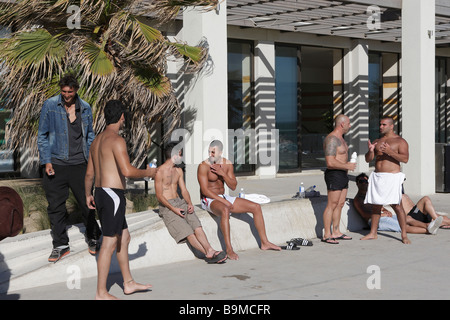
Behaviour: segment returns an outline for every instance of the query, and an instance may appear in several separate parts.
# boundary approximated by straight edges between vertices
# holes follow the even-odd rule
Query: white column
[[[197,45],[202,39],[206,41],[209,51],[208,63],[203,72],[186,81],[185,100],[185,108],[190,115],[195,114],[195,120],[191,127],[190,137],[186,142],[185,157],[186,167],[186,184],[194,204],[200,203],[200,193],[197,178],[197,168],[201,161],[207,158],[208,145],[212,139],[221,140],[224,145],[224,156],[227,157],[226,151],[228,147],[227,139],[228,121],[227,80],[227,34],[226,11],[226,0],[220,4],[220,10],[207,12],[195,9],[188,9],[183,15],[183,40],[190,45]]]
[[[361,40],[356,40],[352,42],[352,48],[344,55],[344,63],[347,67],[345,68],[344,75],[345,105],[344,114],[350,117],[351,128],[345,137],[349,147],[349,153],[357,152],[358,155],[356,172],[368,172],[369,168],[369,164],[365,160],[364,156],[368,149],[369,125],[368,118],[369,114],[368,105],[368,46],[366,42]]]
[[[435,40],[434,36],[435,24],[435,0],[410,0],[402,2],[402,113],[403,137],[409,144],[409,162],[402,167],[406,176],[405,191],[412,195],[423,195],[435,193],[435,67]]]
[[[275,111],[275,46],[274,42],[266,41],[259,41],[255,43],[255,122],[255,126],[258,144],[256,152],[258,161],[256,169],[256,175],[262,178],[272,178],[276,176],[278,165],[278,150],[277,145],[279,142],[276,132]]]

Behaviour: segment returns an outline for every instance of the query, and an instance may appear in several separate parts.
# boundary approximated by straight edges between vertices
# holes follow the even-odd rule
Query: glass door
[[[294,46],[280,45],[276,45],[275,70],[275,81],[276,125],[279,135],[279,172],[296,171],[300,168],[299,141],[299,132],[298,128],[300,119],[299,114],[299,64],[298,47]]]
[[[251,136],[248,134],[254,126],[254,112],[253,93],[254,89],[253,82],[253,46],[252,42],[248,42],[236,40],[228,40],[228,128],[235,133],[229,136],[229,158],[234,164],[235,174],[253,174],[255,169],[255,164],[252,160],[254,157],[250,154],[252,146]]]
[[[381,92],[382,88],[381,54],[377,53],[369,52],[369,70],[368,75],[369,81],[368,85],[369,95],[368,104],[369,102],[369,138],[372,142],[380,137],[379,126],[381,116],[382,112],[382,96]]]
[[[301,159],[302,169],[311,168],[322,168],[326,167],[325,157],[323,147],[323,142],[325,138],[334,128],[334,116],[341,113],[339,94],[342,90],[342,85],[341,81],[335,81],[334,77],[341,80],[342,66],[342,50],[338,49],[306,46],[301,46],[301,117]]]

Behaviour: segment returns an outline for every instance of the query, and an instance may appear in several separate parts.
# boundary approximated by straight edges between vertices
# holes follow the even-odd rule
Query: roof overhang
[[[338,1],[318,0],[227,0],[227,24],[246,28],[261,28],[278,30],[282,32],[302,32],[325,36],[339,36],[352,38],[367,39],[391,42],[400,42],[402,34],[401,9],[403,0],[342,0]],[[450,44],[450,0],[436,0],[436,19],[435,40],[437,46]]]

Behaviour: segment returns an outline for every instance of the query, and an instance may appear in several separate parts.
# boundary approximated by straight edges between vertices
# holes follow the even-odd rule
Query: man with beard
[[[370,174],[368,189],[364,203],[368,203],[373,205],[371,230],[369,234],[360,239],[365,240],[377,239],[377,231],[380,218],[381,209],[383,205],[391,205],[397,216],[401,229],[402,243],[407,244],[411,243],[407,236],[406,225],[406,214],[401,204],[402,196],[402,185],[406,176],[400,170],[400,162],[407,163],[409,159],[409,146],[405,139],[394,133],[394,120],[390,117],[383,117],[380,122],[380,132],[382,137],[376,140],[372,143],[368,139],[368,151],[365,156],[366,162],[371,162],[375,157],[375,171]]]
[[[38,146],[40,163],[43,167],[43,184],[48,204],[47,212],[51,225],[51,230],[53,249],[47,261],[55,262],[70,253],[69,240],[67,232],[67,215],[66,202],[69,196],[69,187],[78,202],[86,229],[85,235],[89,251],[94,256],[98,250],[98,240],[101,234],[100,229],[95,219],[95,211],[89,210],[84,199],[84,179],[86,171],[90,147],[95,137],[92,123],[93,119],[90,105],[79,97],[77,93],[79,86],[78,82],[74,75],[67,74],[59,81],[60,93],[44,102],[40,115],[37,142]]]

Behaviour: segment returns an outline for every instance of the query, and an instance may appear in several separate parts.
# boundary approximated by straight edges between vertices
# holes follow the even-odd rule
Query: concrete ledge
[[[87,246],[84,241],[84,227],[78,225],[69,229],[71,253],[61,260],[54,264],[47,263],[47,259],[51,249],[51,238],[49,230],[19,236],[3,240],[0,244],[0,293],[56,283],[72,281],[74,276],[79,276],[83,279],[97,275],[96,257],[91,256],[87,251]],[[130,265],[131,269],[148,267],[195,259],[198,259],[186,244],[177,244],[169,234],[163,222],[154,210],[126,215],[131,235],[131,241],[129,249]],[[326,205],[327,197],[323,196],[317,198],[297,200],[287,200],[269,203],[262,206],[268,238],[271,242],[281,245],[292,238],[297,237],[312,239],[321,237],[323,228],[322,215]],[[251,214],[232,214],[230,219],[232,244],[236,252],[259,247],[259,239]],[[217,250],[225,249],[218,218],[197,207],[196,212],[211,245]],[[340,228],[342,232],[360,230],[366,225],[348,202],[343,209]],[[120,272],[117,260],[113,257],[110,272]]]

